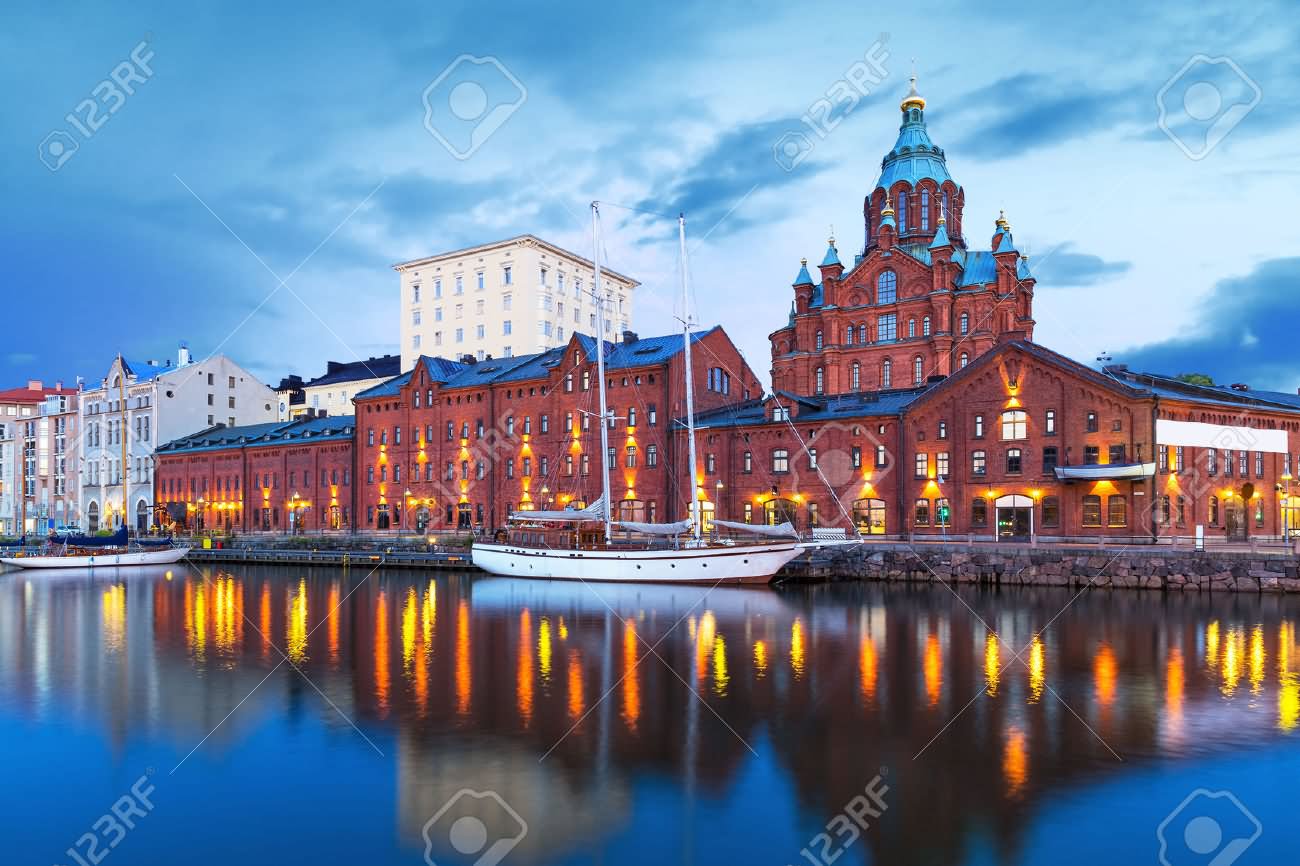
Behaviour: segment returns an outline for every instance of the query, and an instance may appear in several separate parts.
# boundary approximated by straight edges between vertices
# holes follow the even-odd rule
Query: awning
[[[1111,464],[1091,464],[1068,466],[1057,466],[1054,471],[1057,479],[1064,481],[1136,480],[1154,477],[1157,465],[1154,461],[1143,463]]]

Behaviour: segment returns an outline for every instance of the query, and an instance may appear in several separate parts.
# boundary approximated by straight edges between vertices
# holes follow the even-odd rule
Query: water
[[[529,864],[820,863],[824,851],[842,864],[1157,863],[1159,824],[1194,790],[1231,791],[1254,819],[1226,798],[1196,797],[1166,829],[1172,863],[1206,863],[1234,839],[1248,846],[1238,863],[1289,863],[1300,840],[1287,785],[1300,771],[1299,603],[1286,598],[1040,590],[953,592],[941,587],[835,585],[777,590],[588,586],[440,574],[252,568],[233,573],[177,569],[106,577],[0,576],[0,764],[3,768],[4,862],[79,866],[106,852],[113,864],[423,863],[429,837],[432,862]],[[885,809],[862,833],[843,813],[874,780]]]

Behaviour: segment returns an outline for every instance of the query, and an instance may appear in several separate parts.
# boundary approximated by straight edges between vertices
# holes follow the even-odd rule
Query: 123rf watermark
[[[813,866],[828,866],[838,860],[859,837],[870,828],[872,822],[882,817],[887,808],[885,797],[890,789],[883,781],[889,770],[884,768],[866,785],[862,793],[855,795],[842,810],[826,824],[825,831],[817,833],[799,853],[804,862]]]
[[[71,128],[62,127],[51,131],[38,145],[38,157],[51,173],[60,170],[80,148],[82,142],[90,140],[125,104],[129,97],[135,94],[137,86],[145,83],[152,78],[154,71],[151,65],[154,53],[147,39],[137,44],[125,59],[115,65],[105,78],[93,87],[87,97],[78,102],[64,118]]]
[[[72,847],[68,848],[65,853],[76,866],[97,866],[125,839],[129,831],[136,828],[136,819],[147,817],[153,810],[156,804],[150,799],[156,787],[149,781],[150,772],[136,780],[127,793],[118,798],[106,813],[93,822],[90,830],[80,836]]]
[[[858,105],[863,98],[871,94],[888,76],[886,65],[890,55],[886,47],[890,34],[882,33],[866,50],[862,60],[857,60],[846,69],[841,78],[826,89],[824,96],[815,99],[799,119],[804,124],[803,128],[787,130],[773,145],[773,156],[778,165],[786,172],[793,171],[815,148],[817,143],[827,138]]]

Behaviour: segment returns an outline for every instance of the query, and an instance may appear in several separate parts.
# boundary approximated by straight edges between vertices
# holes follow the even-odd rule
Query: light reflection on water
[[[301,854],[319,859],[341,854],[333,823],[308,833],[344,789],[357,808],[343,824],[370,862],[419,862],[424,822],[459,788],[495,789],[535,828],[515,854],[523,863],[702,862],[722,838],[743,861],[796,862],[800,850],[883,766],[891,772],[890,810],[841,862],[978,863],[991,841],[1003,862],[1039,862],[1038,840],[1052,810],[1098,785],[1145,786],[1144,767],[1192,773],[1200,761],[1265,752],[1291,756],[1300,719],[1300,676],[1295,669],[1297,601],[1270,597],[1090,593],[1065,608],[1072,595],[1050,590],[999,592],[849,585],[770,590],[532,583],[467,576],[255,568],[235,573],[133,573],[117,578],[0,576],[0,754],[21,762],[24,738],[50,737],[51,749],[76,764],[89,801],[59,822],[17,821],[23,859],[54,861],[112,800],[124,777],[144,763],[167,771],[202,741],[175,773],[190,792],[155,835],[140,833],[134,862],[166,862],[167,845],[207,819],[199,793],[233,788],[251,815],[225,817],[232,836],[257,835],[260,817],[301,809]],[[25,781],[58,802],[69,780],[56,772]],[[1266,768],[1239,779],[1239,788],[1266,792],[1274,781]],[[190,859],[225,863],[220,840]],[[1133,846],[1148,844],[1153,823],[1133,828]],[[352,721],[379,745],[382,759],[350,728]],[[272,790],[293,780],[292,804]],[[280,767],[274,782],[255,768]],[[1051,861],[1073,862],[1067,845]],[[1270,828],[1281,845],[1289,830]]]

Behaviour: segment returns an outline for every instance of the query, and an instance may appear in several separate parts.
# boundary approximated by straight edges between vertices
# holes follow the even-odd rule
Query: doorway
[[[1033,533],[1033,501],[1030,497],[1012,494],[1000,497],[995,500],[995,507],[997,540],[1017,542],[1029,540]]]

